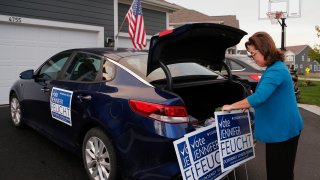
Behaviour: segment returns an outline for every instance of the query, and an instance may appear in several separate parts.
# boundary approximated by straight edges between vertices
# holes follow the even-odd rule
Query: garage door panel
[[[32,69],[36,70],[43,62],[55,54],[59,52],[67,49],[89,47],[97,47],[98,45],[99,36],[97,31],[93,31],[67,28],[54,27],[23,24],[17,24],[0,22],[0,93],[0,104],[9,104],[8,97],[9,89],[18,78],[20,73],[25,70]]]

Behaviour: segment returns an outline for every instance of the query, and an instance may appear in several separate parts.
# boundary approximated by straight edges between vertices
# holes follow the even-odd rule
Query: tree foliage
[[[314,47],[308,51],[308,57],[313,60],[315,60],[320,63],[320,46],[319,44],[315,44],[317,45],[314,45]],[[316,25],[318,26],[315,26],[315,30],[317,31],[317,35],[319,39],[320,37],[320,26]]]
[[[308,53],[308,57],[313,60],[315,60],[320,63],[320,50],[318,45],[316,46],[312,49],[309,49]]]
[[[320,36],[320,26],[316,25],[318,26],[315,26],[315,30],[316,28],[318,39]]]

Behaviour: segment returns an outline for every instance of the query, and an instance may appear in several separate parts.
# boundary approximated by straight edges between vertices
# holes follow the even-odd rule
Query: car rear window
[[[211,76],[212,78],[219,79],[224,79],[224,77],[223,77],[209,69],[199,64],[192,62],[187,62],[183,63],[180,63],[168,65],[168,67],[170,71],[173,78],[180,77],[188,77],[190,76],[205,77],[207,78]],[[140,56],[135,56],[127,57],[121,60],[120,62],[128,68],[137,73],[145,77],[146,77],[147,67],[147,55],[138,55]],[[152,72],[147,76],[148,81],[153,81],[161,79],[165,79],[165,74],[164,72],[160,67]]]

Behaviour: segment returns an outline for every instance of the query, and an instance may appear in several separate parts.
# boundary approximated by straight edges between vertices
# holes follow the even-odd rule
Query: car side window
[[[63,67],[68,59],[70,57],[71,53],[61,53],[51,58],[43,65],[39,71],[38,78],[48,80],[55,80],[57,79],[60,72]]]
[[[77,81],[92,82],[96,80],[99,70],[100,72],[102,61],[103,63],[103,57],[96,56],[89,54],[82,53],[78,53],[75,57],[67,70],[66,74],[65,75],[65,79],[68,80]]]
[[[231,70],[233,70],[240,71],[245,69],[246,68],[241,65],[231,60],[228,62],[230,62]]]
[[[108,60],[104,60],[103,67],[102,76],[102,80],[104,81],[108,81],[114,78],[115,74],[115,65],[109,61]]]

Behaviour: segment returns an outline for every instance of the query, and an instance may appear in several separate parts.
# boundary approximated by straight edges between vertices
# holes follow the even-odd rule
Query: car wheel
[[[92,128],[94,129],[89,130],[85,136],[82,147],[82,153],[84,165],[87,173],[92,180],[115,180],[117,173],[117,164],[115,151],[110,140],[101,129],[97,128]]]
[[[22,114],[20,103],[16,95],[14,94],[13,94],[10,99],[10,107],[11,115],[11,119],[15,127],[21,127],[23,126],[22,119]]]

